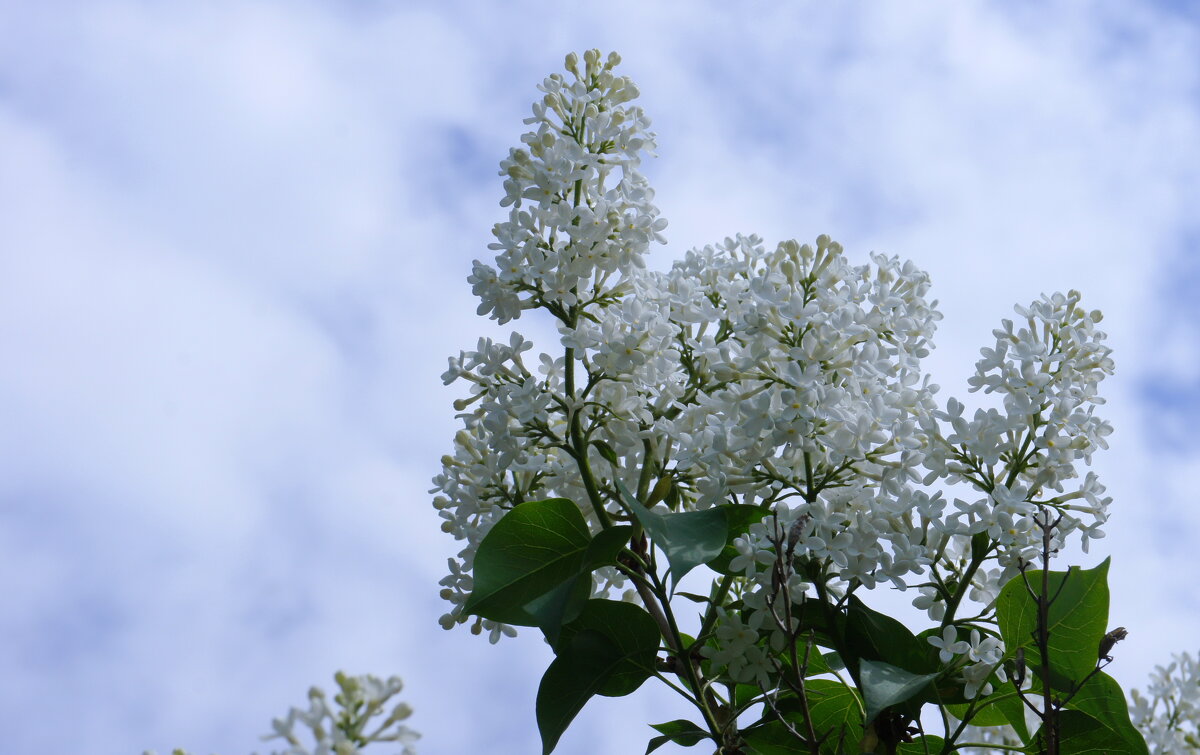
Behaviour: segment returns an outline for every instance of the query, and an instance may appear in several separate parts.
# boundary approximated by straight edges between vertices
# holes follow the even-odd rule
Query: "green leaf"
[[[562,628],[558,643],[552,646],[557,654],[569,652],[574,635],[586,632],[596,632],[611,641],[622,654],[622,661],[613,667],[609,677],[597,688],[596,693],[604,696],[617,697],[633,693],[654,671],[655,656],[660,644],[660,635],[658,626],[646,610],[635,604],[603,599],[593,599],[587,601],[576,619]]]
[[[807,666],[804,676],[809,677],[831,673],[835,668],[840,669],[844,667],[836,653],[832,651],[822,654],[821,649],[815,645],[808,649],[806,659],[806,642],[797,643],[798,664],[807,661]],[[790,650],[784,650],[781,655],[790,669],[791,655]]]
[[[610,463],[614,468],[619,467],[619,461],[615,452],[607,442],[600,440],[594,440],[591,445],[600,453],[601,457]]]
[[[740,708],[745,708],[754,700],[763,694],[762,689],[756,684],[751,684],[737,683],[734,689],[734,706]]]
[[[464,612],[509,624],[535,627],[539,622],[523,607],[580,572],[592,536],[578,507],[568,499],[556,498],[519,504],[496,522],[480,544],[475,556],[473,570],[474,590],[464,606]]]
[[[1135,743],[1113,737],[1112,731],[1095,718],[1081,711],[1075,710],[1064,710],[1059,713],[1059,726],[1060,736],[1059,749],[1060,755],[1145,755],[1147,749],[1143,739]],[[1044,752],[1044,745],[1040,743],[1041,735],[1040,731],[1034,737],[1025,751],[1033,755]]]
[[[944,738],[937,736],[929,735],[927,736],[921,736],[910,742],[899,744],[896,749],[897,755],[938,755],[944,746]]]
[[[632,693],[652,672],[654,658],[659,645],[658,629],[652,618],[641,607],[616,601],[589,600],[575,621],[564,627],[555,650],[556,657],[543,676],[537,695],[536,712],[545,755],[552,752],[568,725],[594,694],[616,696]]]
[[[835,650],[822,654],[822,659],[831,672],[837,671],[845,669],[845,663]]]
[[[536,716],[543,747],[543,755],[551,753],[569,724],[620,661],[620,653],[616,645],[597,632],[587,631],[574,635],[569,647],[556,657],[542,677],[536,700]]]
[[[617,564],[617,557],[629,542],[634,530],[633,525],[618,525],[603,530],[596,534],[589,544],[584,556],[583,572],[589,573],[595,569],[604,566]]]
[[[860,663],[860,680],[866,707],[865,723],[870,724],[881,711],[909,700],[917,696],[938,675],[934,673],[917,675],[887,663],[863,659]]]
[[[863,712],[862,703],[855,691],[840,681],[815,679],[806,681],[805,686],[809,701],[809,710],[817,736],[827,736],[820,749],[824,753],[837,753],[843,751],[856,751],[863,734]]]
[[[1145,755],[1148,751],[1144,738],[1131,721],[1125,695],[1119,684],[1111,677],[1100,671],[1090,678],[1067,703],[1068,708],[1080,711],[1089,715],[1108,731],[1111,740],[1120,742],[1129,751]]]
[[[789,728],[789,724],[775,720],[748,729],[742,733],[745,744],[744,751],[751,755],[790,755],[794,753],[810,753],[811,749],[802,739],[798,739]],[[791,724],[791,728],[796,728],[795,724]]]
[[[809,712],[814,730],[819,737],[824,737],[819,751],[827,755],[837,755],[843,752],[856,752],[863,735],[863,705],[856,691],[840,681],[820,679],[810,679],[805,682]],[[786,719],[798,730],[804,731],[803,712],[796,698],[784,698],[777,706]]]
[[[625,504],[632,512],[656,546],[663,550],[669,560],[672,583],[677,584],[682,577],[697,566],[706,563],[719,555],[725,544],[727,529],[726,514],[720,506],[701,511],[661,514],[650,511],[632,496],[621,482],[617,481],[617,486]]]
[[[536,626],[541,629],[549,642],[553,644],[557,641],[562,625],[575,619],[590,596],[592,584],[590,573],[584,573],[562,583],[557,587],[526,604],[522,609],[533,619]]]
[[[708,563],[709,567],[723,575],[730,575],[729,562],[738,555],[738,551],[732,544],[735,539],[747,533],[751,525],[762,520],[770,511],[754,505],[744,504],[724,504],[719,507],[726,512],[727,528],[725,544],[718,556]]]
[[[979,726],[992,726],[1011,725],[1022,738],[1029,738],[1024,718],[1024,707],[1019,698],[1014,694],[1014,688],[1010,681],[995,686],[997,690],[990,695],[974,702],[976,710],[968,723]],[[957,719],[963,720],[971,703],[945,704],[946,710]]]
[[[828,603],[823,604],[818,598],[809,597],[803,599],[793,610],[793,618],[799,619],[798,637],[805,640],[810,633],[815,643],[827,647],[836,646],[847,633],[847,616],[845,611]],[[835,668],[845,668],[845,659],[841,659],[843,664]]]
[[[1049,596],[1054,599],[1049,607],[1048,618],[1050,663],[1052,670],[1077,684],[1095,668],[1098,658],[1098,647],[1107,630],[1109,595],[1106,579],[1109,563],[1108,559],[1093,569],[1083,570],[1073,566],[1068,572],[1051,572],[1048,576]],[[1040,671],[1041,660],[1034,637],[1037,626],[1037,603],[1029,594],[1019,574],[1004,586],[996,601],[997,619],[1008,657],[1012,657],[1018,648],[1024,648],[1027,667],[1036,674]],[[1042,571],[1029,571],[1026,576],[1034,590],[1041,590]],[[1052,677],[1052,686],[1062,686],[1061,682],[1056,683]]]
[[[540,627],[551,642],[555,641],[560,625],[575,618],[591,591],[591,571],[601,566],[612,564],[633,533],[633,526],[626,525],[609,528],[592,537],[577,506],[567,498],[521,503],[498,521],[481,543],[476,555],[473,571],[475,588],[463,610],[509,624]]]
[[[1018,696],[1014,695],[997,701],[995,707],[1004,714],[1006,721],[1023,740],[1027,741],[1030,734],[1025,716],[1025,707]],[[1012,688],[1011,677],[1009,682],[1000,689]]]
[[[971,539],[971,558],[973,562],[982,562],[992,541],[986,530],[974,534]]]
[[[554,589],[522,607],[534,620],[535,625],[542,630],[546,638],[552,645],[556,643],[562,625],[570,622],[578,616],[580,610],[591,594],[592,583],[591,572],[596,568],[615,563],[617,556],[630,539],[634,528],[628,524],[604,529],[593,538],[585,552],[582,566],[576,575],[567,579]]]
[[[806,659],[804,646],[802,643],[798,649],[799,658],[797,659],[802,663],[807,661],[806,676],[814,676],[831,673],[833,668],[830,662],[831,657],[836,663],[839,659],[834,651],[827,654],[822,654],[819,648],[814,645],[808,651]]]
[[[647,747],[646,755],[668,742],[673,742],[685,747],[690,747],[709,737],[709,733],[697,725],[684,719],[679,719],[661,724],[651,724],[652,728],[660,732],[662,736],[655,737],[650,740]]]
[[[849,598],[846,626],[846,648],[857,657],[845,660],[849,665],[858,658],[883,662],[916,674],[934,673],[939,670],[935,648],[926,641],[918,638],[902,623],[891,617],[870,609],[856,595]]]

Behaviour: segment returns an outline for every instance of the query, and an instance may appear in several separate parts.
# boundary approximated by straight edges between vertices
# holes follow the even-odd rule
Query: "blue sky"
[[[533,700],[547,652],[531,634],[497,648],[463,632],[442,632],[436,584],[455,545],[441,534],[426,491],[455,428],[444,358],[497,329],[476,317],[465,277],[502,215],[496,166],[519,135],[537,84],[571,49],[619,49],[659,135],[659,159],[646,167],[670,227],[653,265],[735,232],[757,232],[770,241],[830,233],[863,259],[871,249],[911,258],[930,271],[944,317],[929,368],[947,395],[965,396],[965,379],[997,321],[1041,293],[1075,288],[1104,313],[1119,372],[1105,387],[1116,435],[1095,466],[1115,499],[1108,535],[1083,562],[1114,556],[1113,622],[1131,629],[1112,671],[1128,686],[1200,635],[1195,580],[1200,522],[1192,475],[1200,473],[1200,338],[1194,292],[1200,280],[1200,19],[1175,4],[1112,2],[992,3],[609,3],[584,10],[530,3],[134,2],[26,3],[0,2],[0,450],[0,727],[12,752],[251,752],[270,722],[337,670],[403,675],[426,753],[535,752]],[[561,753],[629,753],[644,745],[648,723],[683,713],[670,696],[647,689],[628,699],[596,701],[561,742]],[[521,330],[549,349],[546,325],[520,320]]]

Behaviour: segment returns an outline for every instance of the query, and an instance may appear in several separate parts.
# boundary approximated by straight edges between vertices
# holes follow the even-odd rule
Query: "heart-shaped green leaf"
[[[634,498],[621,482],[616,482],[623,501],[649,535],[653,543],[665,553],[669,562],[672,582],[676,585],[682,577],[696,567],[717,557],[725,546],[727,534],[727,522],[725,512],[719,506],[702,511],[661,514],[649,510]]]
[[[1068,681],[1078,683],[1095,668],[1098,658],[1098,647],[1107,630],[1109,595],[1107,584],[1108,558],[1095,568],[1086,570],[1073,567],[1067,572],[1050,572],[1048,576],[1048,594],[1053,600],[1049,606],[1049,658],[1052,671],[1062,676],[1062,681],[1054,686],[1067,686]],[[1037,603],[1029,593],[1022,577],[1018,574],[1003,587],[996,601],[997,619],[1008,657],[1012,657],[1018,648],[1024,649],[1027,667],[1036,674],[1041,662],[1034,636],[1038,621]],[[1042,589],[1043,571],[1028,571],[1026,575],[1029,585],[1039,593]]]
[[[589,600],[575,621],[563,627],[556,648],[556,657],[542,678],[536,702],[537,720],[543,743],[543,755],[551,753],[568,725],[593,695],[619,696],[633,692],[652,674],[655,656],[659,646],[659,631],[654,621],[644,609],[632,604],[606,600]]]
[[[866,708],[865,721],[868,725],[886,708],[899,704],[918,696],[937,675],[936,673],[924,674],[915,674],[887,663],[862,659],[860,663],[859,673]]]
[[[535,627],[539,622],[524,607],[579,573],[592,537],[585,520],[576,505],[568,499],[556,498],[519,504],[494,524],[477,549],[473,566],[474,588],[464,607],[463,612],[510,624]]]
[[[665,723],[650,725],[663,735],[652,738],[648,743],[645,755],[647,755],[668,742],[673,742],[685,747],[690,747],[709,737],[709,733],[702,728],[690,721],[683,719],[679,719]]]

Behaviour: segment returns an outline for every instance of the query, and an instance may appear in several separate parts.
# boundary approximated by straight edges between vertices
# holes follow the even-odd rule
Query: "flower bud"
[[[1127,630],[1123,627],[1119,627],[1107,633],[1102,639],[1099,648],[1098,655],[1100,660],[1111,662],[1113,658],[1109,655],[1116,643],[1126,638],[1128,634]]]
[[[651,491],[645,503],[648,508],[656,503],[665,499],[671,490],[674,481],[670,475],[666,475],[659,479],[654,487]]]
[[[408,719],[412,714],[412,709],[410,705],[402,702],[396,705],[390,717],[391,721],[398,721]]]

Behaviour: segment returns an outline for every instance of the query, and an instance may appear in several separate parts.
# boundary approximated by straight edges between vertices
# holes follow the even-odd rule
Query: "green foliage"
[[[709,733],[697,725],[684,719],[679,719],[665,723],[650,725],[662,734],[649,740],[645,753],[647,755],[668,742],[672,742],[685,747],[690,747],[709,737]]]
[[[543,676],[537,695],[536,715],[545,755],[552,752],[568,725],[593,695],[621,696],[633,693],[653,672],[654,658],[659,646],[659,632],[656,624],[645,610],[632,604],[606,600],[589,600],[575,621],[563,628],[555,648],[556,657]]]
[[[641,606],[609,600],[589,600],[592,570],[615,563],[636,529],[628,525],[609,527],[593,537],[576,503],[560,498],[519,504],[498,521],[479,546],[474,566],[475,589],[464,610],[491,620],[541,628],[557,654],[543,678],[537,700],[537,718],[545,753],[550,753],[571,721],[593,695],[620,696],[633,692],[652,674],[662,629]],[[945,704],[951,714],[985,726],[1010,724],[1029,742],[1022,706],[1009,682],[983,700],[965,704],[955,674],[946,674],[927,639],[937,628],[915,635],[897,620],[872,609],[853,594],[839,605],[809,599],[801,607],[801,638],[814,637],[806,672],[808,713],[824,754],[853,750],[864,736],[864,728],[890,708],[915,717],[924,703]],[[1098,646],[1107,628],[1107,561],[1092,569],[1050,573],[1049,643],[1051,665],[1050,684],[1068,709],[1061,712],[1064,753],[1147,753],[1144,741],[1130,721],[1124,695],[1114,680],[1095,670]],[[758,507],[729,504],[698,512],[660,514],[649,510],[622,489],[623,501],[659,549],[666,554],[674,581],[706,562],[724,573],[736,552],[729,543],[765,514]],[[1021,648],[1038,695],[1037,602],[1019,576],[1004,587],[996,603],[997,622],[1010,658]],[[742,732],[747,752],[763,755],[810,751],[796,732],[806,733],[808,724],[797,698],[784,694],[764,720]],[[713,735],[696,723],[680,720],[654,726],[661,734],[649,741],[647,753],[670,741],[687,747]],[[896,752],[912,755],[943,748],[938,737],[902,744]],[[832,673],[835,668],[848,668],[859,689],[839,681],[810,677]],[[738,685],[739,700],[744,703],[760,694],[755,686]],[[803,638],[795,649],[780,651],[780,658],[790,666],[790,652],[804,652]],[[1042,572],[1027,572],[1029,585],[1040,590]],[[685,595],[690,600],[711,604],[711,597]]]
[[[855,752],[863,736],[864,718],[864,706],[862,700],[853,688],[840,681],[825,679],[808,679],[805,684],[809,715],[811,719],[813,730],[821,742],[820,749],[823,754],[834,755],[843,752]],[[796,730],[805,733],[804,714],[798,699],[794,697],[786,697],[777,706],[784,718]]]
[[[542,630],[548,641],[552,643],[557,642],[562,625],[571,621],[578,615],[584,603],[590,597],[592,582],[590,574],[583,574],[568,580],[525,605],[521,608],[530,616],[537,627]]]
[[[596,693],[604,696],[617,697],[631,693],[653,672],[655,655],[660,641],[658,626],[644,609],[631,603],[601,599],[588,600],[577,619],[563,627],[558,642],[552,645],[557,655],[568,652],[575,636],[581,633],[595,632],[610,640],[627,655],[615,666]]]
[[[728,540],[728,524],[724,507],[716,507],[701,511],[661,514],[649,510],[636,500],[618,480],[617,485],[623,501],[649,535],[654,544],[667,555],[672,582],[677,585],[680,579],[697,566],[707,563],[720,555]]]
[[[632,526],[612,527],[593,538],[577,505],[568,499],[556,498],[523,503],[513,508],[492,527],[479,546],[473,567],[474,589],[464,608],[465,612],[508,624],[540,627],[552,641],[561,624],[573,619],[590,593],[590,573],[600,566],[613,563],[632,533]]]
[[[1103,730],[1113,753],[1137,753],[1144,755],[1148,752],[1145,740],[1131,722],[1124,692],[1113,678],[1102,672],[1097,672],[1066,702],[1069,711],[1063,713],[1069,717],[1074,717],[1074,711],[1086,714],[1093,720],[1093,726]]]
[[[934,673],[917,675],[887,663],[863,659],[860,664],[860,681],[866,706],[865,723],[869,724],[886,708],[903,703],[918,696],[938,674]]]
[[[946,704],[946,710],[957,719],[963,720],[967,717],[968,711],[973,711],[969,722],[978,726],[992,726],[1009,725],[1024,739],[1028,739],[1029,734],[1024,717],[1024,705],[1016,694],[1011,684],[1005,683],[995,693],[970,703]]]
[[[903,624],[895,619],[871,609],[855,596],[849,597],[845,631],[847,651],[853,654],[846,662],[853,669],[853,664],[858,658],[883,662],[916,674],[936,673],[938,666],[935,649],[925,641],[917,637]]]
[[[864,721],[863,703],[855,690],[841,682],[829,680],[811,680],[806,683],[806,690],[809,702],[809,711],[817,736],[825,738],[822,744],[822,753],[836,753],[842,750],[854,750],[862,736]]]
[[[717,557],[707,563],[710,568],[722,575],[728,575],[732,573],[729,569],[729,564],[739,553],[732,543],[736,538],[746,534],[752,524],[759,522],[770,512],[758,506],[741,504],[724,504],[720,508],[725,511],[727,526],[726,543]]]
[[[545,754],[552,751],[569,723],[593,695],[620,696],[633,692],[652,674],[661,629],[644,609],[627,603],[589,599],[592,570],[614,563],[634,532],[632,525],[611,527],[593,536],[575,502],[559,498],[520,504],[498,521],[479,546],[474,566],[475,589],[463,610],[492,620],[541,628],[557,653],[538,688],[537,717]],[[808,679],[808,713],[826,754],[857,746],[866,726],[891,707],[915,717],[925,701],[946,704],[956,717],[968,714],[958,684],[942,673],[935,649],[926,641],[933,628],[917,636],[895,619],[873,610],[853,594],[840,607],[811,600],[804,605],[802,628],[822,645],[842,648],[829,656],[846,664],[860,686],[859,692],[837,680]],[[1122,692],[1109,676],[1098,673],[1076,690],[1095,668],[1099,644],[1107,628],[1107,561],[1093,569],[1049,573],[1049,641],[1051,670],[1049,682],[1070,709],[1061,713],[1064,752],[1146,753],[1145,743],[1130,721]],[[729,504],[698,512],[660,514],[647,509],[622,488],[623,502],[667,558],[673,582],[706,562],[724,574],[736,552],[729,544],[766,514],[761,508]],[[1010,657],[1023,648],[1028,670],[1039,674],[1040,660],[1036,640],[1038,603],[1019,576],[1003,588],[996,603],[997,621]],[[808,751],[795,734],[808,728],[799,701],[785,696],[778,707],[784,718],[769,717],[744,732],[747,751],[764,755]],[[1008,683],[989,698],[974,704],[973,724],[983,725],[1011,724],[1028,739],[1022,707]],[[656,726],[661,735],[649,741],[648,753],[668,742],[692,745],[711,735],[692,722],[676,721]],[[830,673],[833,667],[815,645],[806,671],[809,676]],[[914,753],[941,747],[940,739],[930,738],[907,744],[897,752]],[[1035,591],[1041,589],[1042,572],[1032,571],[1025,576]]]
[[[576,504],[566,499],[556,498],[517,505],[497,522],[484,538],[476,554],[473,571],[474,588],[464,608],[465,612],[510,624],[532,626],[538,623],[524,607],[552,590],[579,571],[591,540],[590,532]]]
[[[945,742],[942,737],[929,735],[918,737],[911,742],[905,743],[901,743],[896,749],[897,755],[936,755],[941,752]]]
[[[1108,559],[1093,569],[1083,570],[1073,566],[1068,572],[1050,572],[1048,578],[1049,596],[1052,600],[1048,615],[1050,668],[1061,675],[1062,679],[1050,679],[1052,686],[1061,687],[1067,682],[1079,683],[1096,667],[1099,645],[1107,630],[1109,596],[1107,584]],[[1027,667],[1036,674],[1041,663],[1040,654],[1035,640],[1038,621],[1037,601],[1029,593],[1024,579],[1019,575],[1005,585],[996,601],[997,621],[1010,658],[1018,648],[1023,648]],[[1042,571],[1028,571],[1025,575],[1032,590],[1041,591]]]
[[[1112,730],[1101,721],[1081,711],[1075,710],[1064,710],[1059,717],[1059,755],[1146,755],[1148,749],[1139,734],[1137,742],[1114,737]],[[1040,755],[1045,751],[1039,734],[1035,734],[1030,745],[1024,750],[1031,755]]]
[[[762,724],[744,733],[744,745],[743,750],[749,755],[789,755],[793,753],[810,753],[811,749],[796,733],[795,725],[776,720]]]

